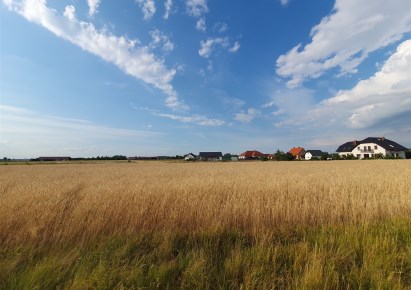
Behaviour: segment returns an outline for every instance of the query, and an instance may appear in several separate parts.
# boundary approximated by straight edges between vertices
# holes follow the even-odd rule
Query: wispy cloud
[[[292,78],[288,83],[289,88],[300,85],[306,78],[316,78],[322,75],[326,71],[335,67],[339,67],[342,74],[347,73],[355,73],[359,64],[367,57],[369,53],[393,43],[401,39],[403,35],[411,30],[411,0],[396,0],[394,4],[384,0],[365,0],[359,6],[357,0],[337,0],[331,15],[324,17],[320,23],[311,29],[311,42],[303,47],[299,44],[277,59],[277,72],[279,76]]]
[[[246,111],[242,111],[236,114],[234,119],[237,121],[244,123],[251,123],[251,121],[257,117],[259,117],[261,116],[261,112],[258,110],[254,108],[250,108]]]
[[[218,22],[214,25],[213,30],[218,32],[220,33],[223,33],[227,31],[228,29],[228,25],[224,22]]]
[[[168,69],[162,60],[157,58],[154,54],[150,52],[148,47],[138,45],[139,41],[129,39],[123,36],[115,36],[105,30],[101,31],[97,30],[92,23],[76,20],[74,6],[70,5],[65,8],[65,16],[60,16],[55,10],[48,7],[44,1],[29,0],[25,1],[2,0],[10,9],[21,15],[29,21],[38,24],[42,26],[57,36],[72,43],[89,52],[100,57],[106,61],[114,64],[126,73],[159,89],[167,95],[166,104],[169,107],[175,109],[187,109],[187,106],[180,101],[171,83],[176,72],[176,69]]]
[[[227,50],[232,53],[236,53],[240,48],[240,44],[237,40],[232,47]]]
[[[163,51],[168,52],[172,51],[174,48],[174,44],[175,43],[171,42],[170,38],[159,30],[157,29],[154,30],[149,32],[150,36],[152,37],[152,41],[150,45],[150,47],[154,48],[162,44],[162,47]]]
[[[229,46],[229,42],[228,37],[224,37],[224,38],[219,37],[217,38],[210,38],[205,41],[200,41],[200,48],[198,52],[200,56],[204,57],[205,58],[209,58],[214,50],[215,46],[219,45],[220,46],[226,48]]]
[[[202,126],[213,126],[211,127],[221,126],[225,124],[225,121],[218,119],[209,118],[205,116],[199,115],[184,116],[172,114],[158,113],[152,113],[156,116],[157,116],[170,119],[179,121],[185,123],[191,123],[196,124]]]
[[[43,155],[64,154],[65,151],[72,151],[73,154],[77,153],[86,155],[101,154],[101,146],[120,140],[124,142],[128,140],[141,142],[145,140],[154,139],[163,135],[162,133],[110,127],[94,123],[87,120],[64,118],[57,116],[43,115],[38,112],[18,107],[4,105],[0,105],[0,118],[2,139],[9,142],[0,144],[0,148],[3,153],[7,155],[33,157]],[[28,150],[27,144],[37,144]],[[99,148],[89,144],[100,144]],[[90,150],[86,152],[83,149],[87,146]],[[95,150],[91,150],[91,147],[95,147]]]
[[[87,0],[87,1],[89,8],[89,16],[92,17],[96,12],[97,14],[97,10],[100,4],[100,0]]]
[[[152,18],[156,11],[156,8],[154,0],[136,0],[136,1],[140,6],[142,10],[144,16],[144,20],[149,20]]]
[[[166,0],[164,6],[165,4],[165,12],[163,16],[163,18],[167,20],[168,19],[171,12],[172,7],[173,3],[173,1],[171,0]]]
[[[199,18],[196,24],[196,29],[200,31],[205,32],[207,28],[206,25],[205,19],[206,18],[203,17]]]
[[[200,17],[204,14],[208,12],[207,0],[186,0],[186,10],[188,14],[189,15],[195,17]]]
[[[282,6],[287,6],[290,0],[279,0]]]

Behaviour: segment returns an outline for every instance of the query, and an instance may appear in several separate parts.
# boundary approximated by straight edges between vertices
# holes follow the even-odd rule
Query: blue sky
[[[284,0],[234,1],[202,0],[137,0],[131,1],[80,0],[58,1],[32,0],[3,0],[0,6],[0,155],[15,158],[36,157],[42,155],[89,156],[122,154],[128,156],[171,155],[203,151],[217,151],[236,153],[254,149],[267,153],[299,146],[331,152],[346,141],[374,136],[383,136],[411,148],[411,2],[407,0],[365,0],[360,3],[354,0],[320,1]]]

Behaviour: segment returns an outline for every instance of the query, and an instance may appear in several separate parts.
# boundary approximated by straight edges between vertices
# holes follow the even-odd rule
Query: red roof
[[[266,157],[266,154],[264,154],[258,151],[254,150],[252,151],[248,151],[244,152],[239,155],[240,157],[249,158],[262,157]]]
[[[290,153],[294,156],[298,156],[304,154],[305,151],[304,148],[300,147],[292,147],[294,148],[290,149],[289,153]]]

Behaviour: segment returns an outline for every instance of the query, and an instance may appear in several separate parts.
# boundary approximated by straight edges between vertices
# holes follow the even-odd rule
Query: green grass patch
[[[40,248],[33,245],[17,245],[0,249],[0,289],[51,289],[62,288],[85,289],[89,288],[108,289],[118,288],[173,289],[237,289],[241,288],[250,289],[286,288],[297,289],[403,289],[411,287],[411,222],[407,220],[392,220],[370,225],[352,225],[309,228],[295,228],[288,231],[274,229],[263,233],[253,234],[237,232],[193,233],[138,233],[134,235],[105,237],[86,244],[50,245],[46,248]]]

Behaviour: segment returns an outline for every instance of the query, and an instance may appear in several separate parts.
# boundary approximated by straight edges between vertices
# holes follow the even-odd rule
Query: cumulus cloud
[[[165,4],[165,12],[163,17],[164,19],[168,19],[169,16],[172,8],[173,3],[172,0],[166,0],[164,6]]]
[[[215,119],[209,118],[205,116],[200,115],[184,116],[172,114],[158,113],[152,113],[156,116],[157,116],[170,119],[179,121],[185,123],[193,123],[202,126],[210,126],[214,127],[221,126],[225,124],[225,121],[219,119]]]
[[[229,47],[229,41],[227,37],[223,38],[220,37],[216,38],[210,38],[205,41],[200,41],[200,44],[199,55],[205,58],[209,58],[214,50],[215,46],[221,46],[225,48]]]
[[[152,18],[156,11],[156,8],[154,0],[136,0],[136,1],[140,6],[142,10],[144,16],[144,20],[149,20]]]
[[[100,0],[87,0],[87,1],[89,8],[89,16],[91,17],[96,13],[98,8],[100,4]]]
[[[193,17],[200,17],[204,14],[208,12],[207,1],[208,0],[186,0],[186,10],[188,14],[189,15]]]
[[[398,46],[396,52],[391,55],[379,71],[374,75],[368,79],[358,82],[356,86],[349,90],[342,90],[337,93],[335,97],[322,101],[317,108],[310,113],[311,117],[316,119],[321,118],[341,119],[344,123],[353,128],[366,128],[404,113],[411,113],[411,40],[406,40]]]
[[[152,37],[152,41],[150,45],[150,47],[154,48],[160,46],[162,43],[162,47],[163,51],[168,52],[172,51],[174,48],[174,43],[172,43],[169,37],[157,29],[154,30],[149,32],[151,37]]]
[[[279,76],[292,78],[288,83],[289,88],[300,85],[306,78],[316,78],[320,76],[326,71],[336,67],[340,69],[341,74],[350,73],[355,73],[359,64],[367,57],[369,53],[400,40],[404,34],[411,30],[411,0],[396,0],[395,4],[384,0],[368,0],[361,2],[360,6],[357,0],[337,0],[331,15],[324,17],[320,23],[311,29],[311,42],[304,46],[298,44],[287,53],[279,57],[276,62],[276,71]]]
[[[166,105],[174,109],[187,109],[187,107],[180,101],[171,83],[176,72],[176,69],[167,69],[163,61],[150,52],[148,47],[142,46],[138,46],[138,41],[129,39],[123,36],[118,37],[107,32],[97,30],[92,23],[82,22],[75,19],[74,10],[70,4],[65,10],[65,16],[60,16],[55,10],[48,7],[45,1],[32,0],[18,1],[2,0],[7,4],[8,8],[21,15],[29,21],[40,25],[59,37],[74,44],[79,47],[99,57],[108,62],[112,63],[121,69],[126,73],[153,86],[167,94]]]
[[[255,118],[261,116],[261,112],[259,110],[252,108],[250,108],[246,111],[242,111],[236,114],[234,119],[240,122],[245,123],[249,123]]]
[[[198,20],[196,24],[196,29],[202,32],[205,32],[206,30],[206,24],[205,19],[206,18],[202,17],[199,19]]]

